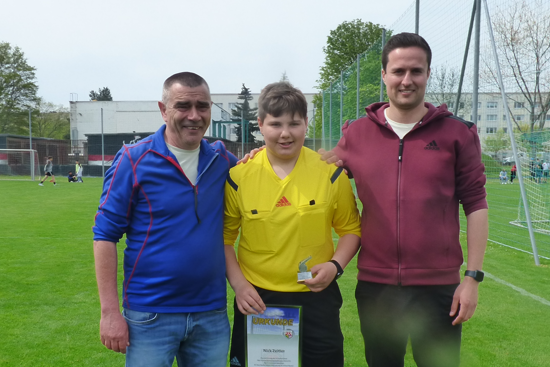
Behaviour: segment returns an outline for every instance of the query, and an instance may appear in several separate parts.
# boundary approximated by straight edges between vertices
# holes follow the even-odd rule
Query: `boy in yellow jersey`
[[[225,212],[224,231],[227,277],[235,292],[234,319],[230,360],[230,366],[245,366],[245,315],[262,313],[266,308],[265,304],[298,305],[302,307],[302,367],[343,367],[343,336],[340,328],[339,315],[342,299],[336,280],[360,247],[360,218],[349,180],[341,168],[321,162],[318,154],[303,146],[307,129],[307,103],[303,94],[289,83],[279,82],[266,86],[259,97],[259,125],[267,147],[246,164],[232,168],[225,189]],[[310,257],[306,265],[314,277],[298,283],[299,264]],[[332,227],[340,237],[335,252],[332,236]],[[240,228],[241,232],[237,259],[234,247]]]

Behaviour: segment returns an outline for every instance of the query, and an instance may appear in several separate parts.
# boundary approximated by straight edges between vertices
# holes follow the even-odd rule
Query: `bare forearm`
[[[226,271],[226,275],[231,287],[235,290],[244,284],[248,283],[241,270],[236,256],[235,250],[233,246],[225,245]]]
[[[471,213],[467,217],[467,247],[468,251],[467,262],[467,270],[481,270],[483,265],[484,256],[487,244],[488,234],[488,209],[482,209]]]
[[[117,256],[116,244],[112,242],[102,241],[94,241],[94,252],[96,276],[97,281],[102,313],[114,312],[119,313],[120,309],[117,281],[117,267],[118,263]]]
[[[336,250],[332,258],[338,262],[342,268],[345,268],[351,260],[356,254],[360,246],[360,238],[356,235],[352,234],[348,234],[341,237],[338,242]]]

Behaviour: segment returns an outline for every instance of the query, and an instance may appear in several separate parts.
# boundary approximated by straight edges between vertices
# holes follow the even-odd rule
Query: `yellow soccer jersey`
[[[307,148],[302,148],[295,167],[286,178],[280,179],[272,169],[265,150],[258,153],[254,159],[231,169],[225,188],[224,244],[233,246],[241,229],[241,235],[238,247],[238,259],[241,270],[248,281],[254,285],[268,290],[284,292],[304,292],[309,290],[305,285],[297,283],[298,264],[309,256],[313,258],[306,263],[309,269],[315,265],[330,260],[334,252],[331,227],[340,236],[348,234],[360,235],[360,219],[354,195],[348,178],[341,169],[321,161],[318,154]]]

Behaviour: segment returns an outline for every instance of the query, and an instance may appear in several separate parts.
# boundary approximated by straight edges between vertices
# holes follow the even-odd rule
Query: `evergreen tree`
[[[89,96],[91,101],[112,101],[113,99],[111,95],[111,93],[108,87],[104,87],[106,88],[99,88],[98,92],[93,91],[95,90],[90,91]]]
[[[253,99],[249,87],[248,89],[243,82],[241,91],[238,96],[238,99],[244,101],[236,104],[235,108],[231,112],[233,116],[232,121],[238,121],[245,120],[245,131],[248,130],[247,138],[245,138],[245,142],[252,143],[256,141],[253,132],[259,131],[257,120],[257,108],[251,108],[249,102],[249,101]],[[236,125],[237,142],[242,142],[242,125]]]

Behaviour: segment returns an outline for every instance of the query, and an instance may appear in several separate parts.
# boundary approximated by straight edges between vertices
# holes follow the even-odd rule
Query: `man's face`
[[[195,87],[189,87],[176,83],[169,88],[168,99],[166,105],[162,102],[158,102],[163,119],[167,124],[165,138],[167,143],[181,149],[189,150],[193,150],[199,147],[200,142],[209,126],[211,121],[211,107],[212,103],[209,90],[205,84]]]
[[[424,100],[425,92],[430,72],[425,51],[418,47],[396,48],[388,54],[388,62],[386,66],[386,71],[382,70],[382,74],[391,106],[400,110],[412,110],[423,104]]]
[[[264,137],[268,155],[270,159],[287,160],[293,159],[298,157],[305,140],[305,136],[307,131],[307,118],[303,118],[297,113],[293,116],[289,113],[277,117],[267,114],[263,121],[259,121],[260,130]]]

